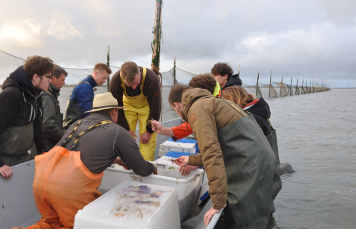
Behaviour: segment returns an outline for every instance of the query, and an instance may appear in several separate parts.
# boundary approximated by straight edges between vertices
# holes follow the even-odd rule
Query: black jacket
[[[242,84],[242,80],[240,79],[238,74],[235,74],[233,75],[227,79],[227,83],[225,85],[222,89],[223,90],[228,87],[233,86],[241,86]]]
[[[61,139],[64,134],[63,125],[63,116],[60,111],[60,105],[58,99],[60,92],[51,82],[47,92],[42,92],[42,100],[44,113],[43,120],[43,127],[47,149],[49,150]]]
[[[263,131],[263,132],[265,136],[271,133],[271,131],[269,123],[267,120],[268,119],[271,117],[271,113],[270,108],[267,102],[261,97],[258,102],[251,106],[247,108],[245,106],[243,110],[248,112],[252,114],[259,125]]]
[[[44,140],[44,136],[42,128],[43,112],[41,94],[41,92],[34,87],[28,74],[24,71],[23,66],[21,66],[13,72],[4,82],[2,86],[3,91],[0,94],[0,136],[5,132],[7,128],[26,125],[33,122],[34,130],[34,140],[38,153],[40,154],[47,151]],[[1,167],[4,164],[0,164]]]

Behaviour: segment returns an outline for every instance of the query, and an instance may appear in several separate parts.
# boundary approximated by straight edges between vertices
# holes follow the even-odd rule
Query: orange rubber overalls
[[[82,120],[80,120],[67,139],[65,139],[61,146],[56,146],[47,153],[35,157],[35,173],[33,189],[37,210],[43,216],[38,222],[26,229],[69,229],[73,228],[75,215],[78,211],[101,195],[101,191],[97,190],[101,183],[103,173],[97,174],[90,172],[82,162],[80,158],[80,152],[74,151],[69,151],[63,147],[72,139]],[[109,120],[101,121],[76,136],[72,148],[78,143],[81,136],[90,130],[98,126],[112,122]]]

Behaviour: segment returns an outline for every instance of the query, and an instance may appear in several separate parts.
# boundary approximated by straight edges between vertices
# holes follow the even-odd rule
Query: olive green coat
[[[60,111],[60,105],[58,99],[59,95],[59,91],[51,82],[47,92],[42,92],[43,111],[44,109],[43,118],[43,127],[45,138],[45,142],[48,150],[52,149],[60,140],[64,134],[63,125],[63,115]]]
[[[209,91],[201,89],[190,89],[184,91],[182,98],[183,111],[183,115],[188,121],[198,142],[200,153],[196,156],[189,156],[189,165],[202,166],[205,168],[209,182],[209,191],[213,204],[214,209],[221,209],[228,202],[225,212],[226,223],[228,228],[266,228],[270,217],[271,207],[273,200],[273,185],[275,181],[280,181],[277,171],[277,164],[272,150],[266,138],[258,125],[252,115],[248,115],[239,107],[235,104],[224,100],[211,97]]]

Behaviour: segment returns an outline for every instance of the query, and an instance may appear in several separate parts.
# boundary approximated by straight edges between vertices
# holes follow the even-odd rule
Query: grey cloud
[[[261,70],[261,75],[268,80],[271,68],[276,78],[283,72],[290,77],[291,73],[330,79],[354,80],[356,72],[354,63],[356,51],[355,40],[356,34],[355,14],[356,2],[346,0],[338,1],[326,0],[298,1],[284,0],[266,1],[260,0],[256,1],[178,0],[163,0],[162,25],[164,43],[161,48],[161,71],[169,70],[173,65],[173,58],[177,57],[177,67],[196,73],[209,72],[214,63],[221,61],[230,63],[235,71],[241,64],[241,74],[247,82],[255,82],[258,70]],[[24,0],[2,1],[0,12],[0,49],[24,58],[34,54],[49,56],[57,63],[67,67],[92,68],[96,62],[106,62],[106,47],[110,44],[111,56],[111,63],[120,66],[124,61],[133,60],[149,68],[152,53],[150,45],[153,39],[152,33],[156,1],[141,0],[123,1],[81,1],[58,0],[54,1]],[[1,37],[3,29],[12,29],[22,33],[22,37]],[[32,46],[25,45],[26,40]]]

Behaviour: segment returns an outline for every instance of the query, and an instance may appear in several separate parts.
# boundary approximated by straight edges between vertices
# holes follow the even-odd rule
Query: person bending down
[[[73,228],[75,215],[78,211],[101,195],[101,193],[98,189],[101,184],[104,170],[112,164],[116,163],[123,166],[127,169],[131,169],[137,174],[143,176],[147,176],[153,173],[157,175],[157,170],[155,166],[149,162],[144,160],[135,141],[127,130],[116,124],[119,112],[124,107],[119,107],[117,100],[113,97],[111,93],[104,93],[95,96],[92,110],[88,111],[90,115],[74,123],[66,132],[62,138],[53,149],[46,153],[35,157],[35,174],[33,186],[33,190],[37,209],[42,216],[39,222],[26,228],[33,229],[56,229]]]
[[[236,103],[213,97],[208,90],[194,88],[184,85],[176,85],[172,87],[168,100],[170,104],[177,114],[190,124],[198,143],[200,153],[196,155],[184,156],[176,159],[175,163],[181,166],[191,165],[204,167],[209,181],[209,192],[214,206],[203,216],[206,226],[214,214],[220,211],[226,204],[225,213],[225,221],[228,228],[267,228],[270,216],[274,182],[280,181],[277,171],[277,164],[268,142],[252,115],[247,115]]]

